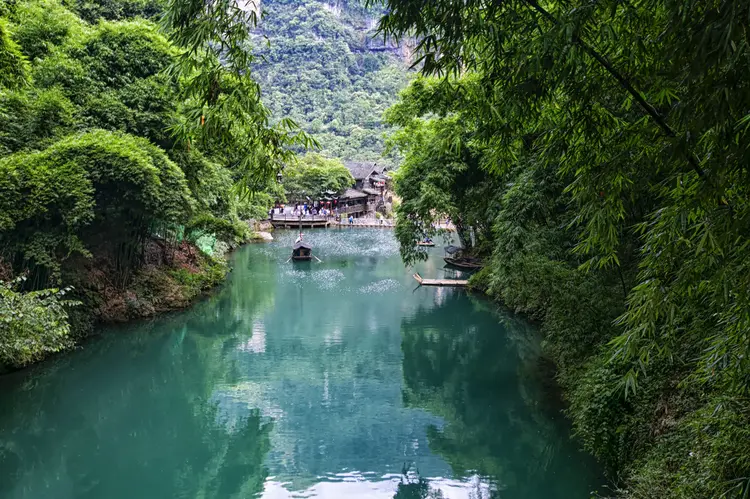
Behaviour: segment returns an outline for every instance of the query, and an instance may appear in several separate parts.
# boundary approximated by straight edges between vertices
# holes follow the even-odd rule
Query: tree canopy
[[[749,92],[746,85],[750,45],[734,21],[750,14],[747,3],[652,0],[627,4],[615,3],[468,0],[462,3],[389,1],[379,27],[386,36],[417,36],[423,72],[437,78],[415,81],[390,112],[390,121],[402,128],[393,139],[406,158],[396,186],[404,201],[399,211],[397,232],[407,261],[421,256],[413,244],[435,213],[460,213],[472,227],[488,265],[474,283],[507,304],[544,320],[548,351],[555,357],[569,398],[576,431],[586,447],[605,462],[626,497],[741,497],[750,488],[747,405],[750,303],[747,296],[747,181]],[[466,174],[476,176],[464,190],[460,182]]]
[[[354,180],[350,172],[340,160],[325,157],[317,153],[309,153],[301,157],[299,161],[285,169],[283,184],[287,199],[291,201],[303,201],[307,199],[316,200],[329,196],[333,193],[338,194],[342,193],[345,189],[354,185]]]

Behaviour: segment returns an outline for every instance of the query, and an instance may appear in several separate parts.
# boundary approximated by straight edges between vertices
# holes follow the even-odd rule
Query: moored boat
[[[482,263],[479,259],[463,255],[463,248],[451,245],[445,247],[446,256],[443,258],[447,265],[457,268],[467,270],[476,270],[482,268]]]
[[[294,244],[291,259],[297,261],[308,261],[313,259],[312,251],[312,246],[300,240]]]
[[[462,269],[471,270],[476,270],[482,268],[482,264],[480,260],[466,257],[462,258],[444,257],[445,264]]]

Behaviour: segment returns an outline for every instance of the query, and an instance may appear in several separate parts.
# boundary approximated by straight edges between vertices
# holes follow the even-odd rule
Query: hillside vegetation
[[[255,61],[254,73],[263,90],[263,100],[272,112],[274,118],[285,117],[293,119],[304,130],[314,135],[320,144],[322,154],[335,158],[380,161],[384,148],[384,135],[388,128],[382,121],[382,114],[395,100],[398,93],[409,81],[407,45],[385,44],[382,37],[378,37],[373,29],[380,14],[380,9],[366,9],[356,0],[264,0],[261,5],[263,17],[255,34],[255,51],[266,60]]]

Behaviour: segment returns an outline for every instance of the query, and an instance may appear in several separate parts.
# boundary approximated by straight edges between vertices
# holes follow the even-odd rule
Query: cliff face
[[[383,135],[386,130],[381,121],[383,111],[394,102],[398,92],[408,81],[411,50],[409,44],[400,44],[376,35],[377,23],[380,12],[366,9],[355,1],[281,0],[264,0],[260,6],[261,20],[255,32],[255,46],[259,58],[253,70],[263,90],[264,100],[273,112],[274,118],[290,117],[319,140],[324,154],[345,159],[378,160],[383,149]]]

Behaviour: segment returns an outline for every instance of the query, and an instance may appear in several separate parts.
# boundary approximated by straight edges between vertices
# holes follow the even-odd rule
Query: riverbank
[[[173,248],[168,248],[159,240],[153,239],[146,244],[146,263],[134,272],[125,286],[116,285],[116,273],[113,263],[105,258],[79,259],[72,261],[65,271],[65,283],[71,288],[68,297],[78,305],[67,308],[69,328],[69,341],[62,351],[76,347],[90,337],[96,335],[106,324],[119,323],[152,317],[167,312],[183,309],[193,304],[198,298],[224,281],[230,269],[223,255],[212,257],[202,252],[193,244],[184,242]],[[36,356],[33,362],[22,364],[0,365],[0,374],[11,372],[48,359],[60,351],[50,351],[46,355]]]
[[[229,255],[244,244],[270,242],[273,238],[269,231],[274,229],[267,223],[248,220],[247,224],[251,230],[246,240],[235,244],[220,242],[214,245],[209,253],[201,250],[197,244],[185,241],[174,247],[169,247],[156,238],[147,243],[144,253],[145,264],[135,272],[129,284],[123,288],[112,286],[108,279],[114,272],[109,262],[89,261],[72,282],[75,287],[84,291],[85,307],[93,320],[93,326],[86,328],[79,327],[74,333],[75,337],[88,336],[99,326],[151,317],[159,314],[187,308],[207,292],[224,282],[231,269],[227,261]]]
[[[158,238],[151,238],[144,245],[143,256],[144,264],[128,276],[119,275],[112,259],[100,256],[71,258],[64,268],[63,282],[69,287],[68,298],[77,305],[66,307],[67,319],[69,325],[68,342],[62,350],[49,351],[45,355],[35,356],[33,361],[20,364],[0,364],[0,376],[44,361],[62,351],[77,347],[109,324],[120,323],[149,318],[165,313],[187,308],[224,281],[231,269],[227,261],[229,254],[244,244],[268,242],[274,240],[266,224],[248,221],[251,231],[247,239],[241,244],[230,244],[223,242],[214,246],[214,255],[208,254],[192,242],[184,241],[176,245],[171,245]],[[120,285],[121,279],[127,279],[127,285]]]
[[[539,322],[543,338],[543,351],[554,363],[566,405],[565,413],[572,423],[575,438],[585,450],[595,456],[604,468],[612,484],[612,492],[608,496],[630,499],[670,497],[716,497],[707,491],[719,489],[737,470],[718,465],[728,455],[745,455],[750,436],[747,413],[741,404],[729,403],[697,384],[685,385],[678,380],[689,374],[686,366],[674,361],[651,367],[647,377],[640,378],[637,388],[623,385],[629,366],[621,359],[613,358],[607,344],[616,334],[615,320],[623,311],[622,291],[618,281],[548,261],[546,271],[529,272],[529,263],[495,255],[484,269],[470,280],[470,286],[514,311]],[[741,492],[743,484],[739,482],[736,490]]]

